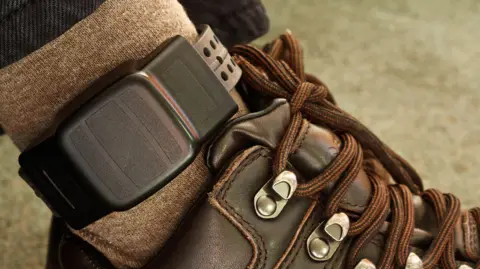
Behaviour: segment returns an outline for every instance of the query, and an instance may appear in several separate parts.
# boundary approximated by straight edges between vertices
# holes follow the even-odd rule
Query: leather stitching
[[[309,223],[306,224],[303,230],[304,231],[302,235],[296,242],[293,249],[292,250],[290,256],[289,254],[290,259],[289,261],[284,263],[286,265],[285,269],[287,269],[291,267],[296,259],[300,251],[303,247],[306,241],[306,239],[316,228],[318,224],[318,219],[314,217],[316,216],[321,212],[321,208],[319,205],[318,209],[319,208],[316,212],[312,213]]]
[[[337,268],[336,265],[338,264],[338,260],[344,255],[340,255],[341,254],[337,252],[336,254],[335,252],[333,259],[326,264],[325,269],[328,269]],[[343,250],[342,253],[343,254]]]
[[[247,167],[259,158],[262,157],[270,159],[266,153],[260,149],[247,158],[247,161],[237,168],[235,172],[231,176],[231,180],[226,182],[222,189],[224,190],[221,195],[221,201],[225,203],[229,208],[226,208],[244,223],[249,227],[247,229],[251,231],[253,236],[260,241],[262,249],[265,254],[260,264],[260,268],[264,268],[266,263],[267,255],[268,257],[267,249],[265,243],[263,239],[256,230],[253,225],[244,219],[228,202],[225,197],[233,184],[232,184],[237,178],[240,173]]]
[[[250,231],[246,230],[242,225],[224,206],[220,204],[218,200],[210,196],[209,201],[209,202],[214,208],[218,210],[221,215],[222,215],[233,224],[233,226],[239,230],[241,234],[243,234],[246,239],[251,245],[253,249],[253,256],[250,261],[247,267],[248,269],[252,269],[255,265],[257,261],[259,252],[258,243],[256,242],[257,238],[256,238],[252,235]],[[250,236],[251,238],[248,237]]]
[[[315,215],[318,203],[314,200],[310,205],[300,223],[293,237],[290,241],[287,248],[276,263],[274,269],[280,268],[285,262],[290,257],[292,252],[296,250],[299,239],[304,234],[306,229],[310,228],[312,220]]]
[[[227,211],[231,211],[232,215],[240,220],[240,223],[244,223],[242,224],[249,226],[245,229],[249,230],[254,238],[259,240],[261,244],[261,246],[260,250],[262,250],[266,254],[260,256],[264,256],[263,257],[260,264],[259,263],[259,268],[264,268],[266,263],[267,256],[267,252],[266,245],[263,239],[251,224],[247,221],[239,214],[235,211],[231,205],[225,200],[221,200],[229,207],[225,209],[229,210]]]
[[[287,264],[286,262],[286,269],[290,269],[294,262],[297,258],[299,254],[301,249],[303,249],[301,246],[303,245],[309,235],[315,230],[316,226],[313,222],[313,227],[309,227],[311,228],[307,230],[308,232],[303,234],[303,236],[297,241],[297,248],[294,255],[290,255],[293,257]],[[300,246],[299,248],[298,246],[299,244]]]
[[[226,194],[230,189],[237,176],[247,167],[259,158],[262,157],[266,158],[270,160],[271,159],[264,151],[260,151],[264,148],[260,148],[255,152],[253,152],[251,156],[247,157],[247,159],[243,160],[241,165],[235,169],[235,171],[230,175],[231,179],[225,182],[221,188],[221,189],[218,196],[223,199],[225,198]]]
[[[349,240],[343,243],[344,245],[339,247],[342,251],[338,253],[336,258],[334,262],[332,264],[332,268],[342,268],[341,265],[346,261],[345,256],[347,254],[351,244],[352,240]]]
[[[342,268],[341,266],[344,260],[345,254],[346,254],[349,247],[350,247],[351,241],[352,240],[348,240],[348,241],[342,243],[345,245],[340,246],[336,253],[334,255],[334,259],[326,265],[331,269],[336,268]]]
[[[298,256],[298,253],[299,255],[301,249],[303,249],[303,246],[306,241],[307,236],[308,236],[315,230],[316,226],[314,222],[310,225],[310,226],[306,233],[303,235],[301,239],[296,242],[295,250],[295,254],[294,255],[290,255],[291,257],[290,261],[285,265],[287,266],[286,269],[292,268],[291,267]]]
[[[218,203],[218,208],[214,203],[210,203],[219,210],[221,214],[225,216],[233,225],[239,229],[244,236],[252,245],[254,251],[258,249],[258,254],[262,256],[260,262],[256,267],[264,269],[267,257],[265,243],[263,239],[250,223],[240,216],[226,200],[225,197],[233,182],[243,170],[260,157],[266,157],[270,159],[266,153],[264,148],[260,147],[252,153],[245,159],[241,161],[242,163],[239,167],[233,168],[233,172],[226,181],[215,187],[212,193],[216,198],[211,197]],[[250,268],[256,265],[257,261],[254,253],[254,256],[250,262],[249,267]],[[253,240],[249,240],[245,233],[248,235],[252,236]],[[222,212],[221,208],[226,211],[227,212]],[[234,221],[238,222],[237,226]]]

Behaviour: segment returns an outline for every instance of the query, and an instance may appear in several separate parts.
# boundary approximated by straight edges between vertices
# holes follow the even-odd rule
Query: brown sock
[[[126,60],[139,59],[145,56],[168,38],[179,34],[194,42],[198,34],[180,4],[175,0],[108,0],[92,14],[75,25],[61,36],[19,61],[0,70],[0,122],[17,146],[22,150],[27,146],[52,124],[57,112],[68,102],[80,93],[93,81]],[[131,210],[111,214],[76,233],[99,250],[118,268],[140,268],[162,247],[190,206],[204,188],[208,175],[202,152],[186,170],[162,190]],[[241,114],[245,111],[236,92],[232,91],[235,99],[241,104]]]

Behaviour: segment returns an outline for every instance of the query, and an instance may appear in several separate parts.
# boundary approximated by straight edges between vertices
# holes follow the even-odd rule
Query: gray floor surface
[[[474,0],[297,0],[265,0],[271,18],[272,32],[261,41],[268,40],[289,28],[302,42],[305,48],[307,70],[319,76],[331,89],[341,106],[361,120],[416,167],[429,187],[435,187],[460,196],[465,207],[480,205],[479,188],[480,162],[478,158],[480,150],[480,31],[480,3]],[[43,267],[50,212],[18,177],[16,160],[19,153],[7,138],[0,138],[0,269],[14,269],[18,268],[39,269]]]

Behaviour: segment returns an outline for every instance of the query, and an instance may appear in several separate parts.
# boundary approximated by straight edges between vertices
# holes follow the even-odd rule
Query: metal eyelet
[[[283,171],[274,179],[269,181],[259,190],[255,196],[254,201],[254,206],[256,213],[260,218],[265,219],[271,219],[275,218],[282,212],[288,201],[293,195],[298,185],[297,180],[295,173],[288,171]]]
[[[354,269],[376,269],[376,267],[370,260],[366,259],[362,259],[355,267]]]
[[[408,269],[423,269],[423,262],[418,255],[412,252],[408,255],[407,262],[405,268]]]
[[[317,227],[307,239],[307,248],[310,258],[316,261],[322,262],[331,259],[348,233],[350,226],[350,222],[348,216],[344,213],[338,213],[333,215],[330,219],[325,222],[320,223]]]

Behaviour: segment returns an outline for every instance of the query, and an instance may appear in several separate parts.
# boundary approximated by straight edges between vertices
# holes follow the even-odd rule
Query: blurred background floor
[[[434,187],[459,195],[465,207],[480,205],[479,191],[480,155],[480,36],[480,3],[473,0],[264,0],[271,19],[272,32],[258,43],[269,40],[288,28],[299,38],[304,46],[307,70],[319,76],[329,87],[342,107],[357,117],[415,166],[423,177],[428,187]],[[49,217],[49,211],[17,176],[17,162],[18,152],[7,138],[0,138],[0,268],[11,269],[21,268],[38,269],[43,268]]]

